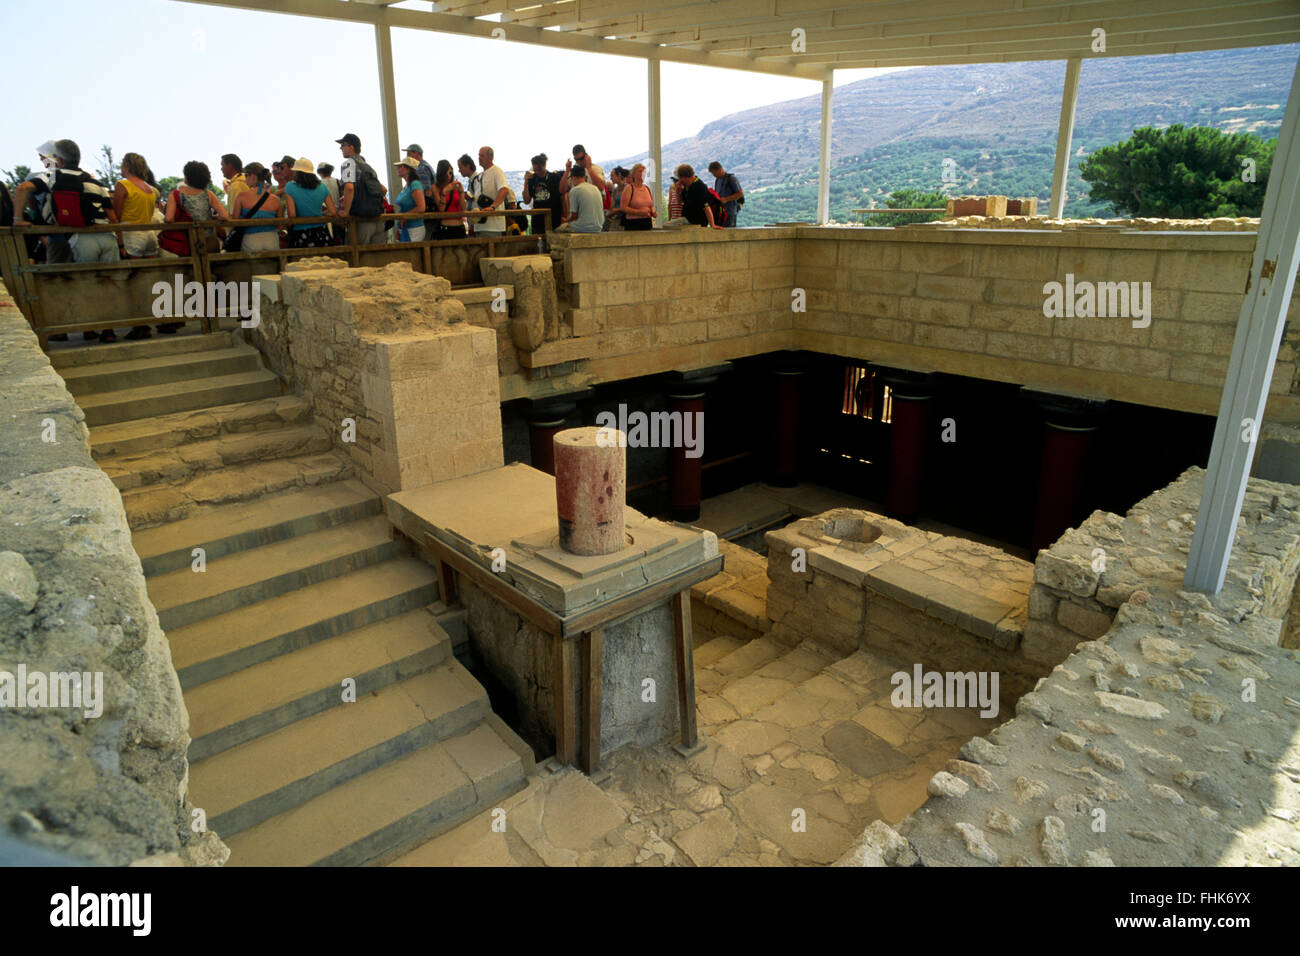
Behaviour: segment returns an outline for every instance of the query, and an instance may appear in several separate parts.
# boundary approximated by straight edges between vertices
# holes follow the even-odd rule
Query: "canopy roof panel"
[[[1150,55],[1300,42],[1300,0],[855,0],[518,0],[434,0],[431,10],[393,6],[403,0],[187,0],[194,2],[487,37],[503,30],[506,39],[534,44],[821,79],[830,69],[1064,59],[1072,57]],[[1095,49],[1098,29],[1104,31],[1105,50]]]

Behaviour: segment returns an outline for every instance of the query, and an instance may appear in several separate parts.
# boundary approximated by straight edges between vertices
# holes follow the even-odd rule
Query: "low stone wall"
[[[1000,700],[1009,708],[1047,668],[1020,651],[1033,566],[989,546],[919,530],[866,511],[836,509],[769,533],[767,613],[774,623],[770,636],[792,645],[808,638],[848,655],[862,647],[875,649],[906,666],[920,663],[926,670],[999,673]]]
[[[407,264],[392,264],[381,269],[307,266],[278,276],[261,276],[261,324],[246,333],[289,387],[305,397],[339,449],[349,455],[362,478],[383,494],[498,467],[503,460],[495,332],[465,323],[465,305],[452,296],[448,280],[413,272]]]
[[[1103,602],[1124,593],[1111,627],[1095,640],[1084,641],[1017,703],[1017,716],[985,738],[972,739],[930,784],[931,799],[893,831],[877,820],[843,864],[945,865],[1300,865],[1300,795],[1295,788],[1300,758],[1294,731],[1300,714],[1300,652],[1279,647],[1279,637],[1300,570],[1300,487],[1251,479],[1224,588],[1215,598],[1181,589],[1205,471],[1195,467],[1133,508],[1125,518],[1097,511],[1076,531],[1039,555],[1037,586]],[[1105,553],[1104,569],[1095,561],[1097,548]]]
[[[13,677],[0,678],[0,820],[9,832],[65,856],[103,864],[221,864],[230,852],[212,832],[195,833],[188,795],[188,718],[168,644],[149,599],[118,490],[92,460],[84,417],[11,299],[0,291],[0,378],[4,383],[0,423],[0,593],[0,671]],[[20,706],[19,692],[35,693],[34,674],[83,674],[81,707]],[[21,692],[13,679],[23,671],[29,680]],[[103,692],[93,705],[84,694]]]
[[[713,577],[694,585],[691,590],[692,621],[694,645],[699,646],[717,637],[728,637],[744,641],[754,640],[766,634],[772,625],[766,611],[766,598],[768,583],[766,558],[725,539],[718,539],[718,547],[725,559],[723,570]]]

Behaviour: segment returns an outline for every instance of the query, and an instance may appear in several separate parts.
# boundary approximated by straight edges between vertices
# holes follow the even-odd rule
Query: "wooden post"
[[[555,648],[554,679],[556,759],[561,766],[573,765],[574,760],[574,730],[575,718],[573,676],[573,644],[558,633],[554,636]]]
[[[440,598],[444,605],[450,608],[457,602],[457,594],[454,571],[445,561],[437,561],[437,575]]]
[[[675,593],[672,600],[674,636],[682,743],[677,749],[685,755],[695,750],[698,744],[693,663],[693,634],[690,605],[690,588]]]
[[[599,770],[601,742],[602,672],[603,628],[596,628],[583,635],[582,660],[583,712],[580,759],[583,771],[589,775]]]
[[[816,221],[818,225],[825,225],[829,218],[829,191],[830,177],[833,86],[833,69],[830,69],[823,81],[821,97],[821,126],[820,130],[817,217]]]

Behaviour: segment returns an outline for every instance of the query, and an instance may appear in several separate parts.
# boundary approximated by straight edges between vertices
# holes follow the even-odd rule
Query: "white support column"
[[[1057,219],[1062,218],[1066,196],[1066,181],[1069,167],[1081,65],[1081,58],[1075,57],[1068,59],[1060,114],[1050,204],[1050,217]]]
[[[389,182],[389,201],[400,191],[401,187],[394,164],[402,157],[400,141],[398,135],[394,72],[390,28],[386,22],[375,23],[375,29],[385,152],[385,165]]]
[[[1184,579],[1184,588],[1217,594],[1223,586],[1275,363],[1300,260],[1300,64],[1293,80],[1262,210],[1260,226],[1221,401],[1198,516]]]
[[[827,73],[822,83],[821,110],[821,133],[820,137],[817,224],[825,224],[829,218],[829,184],[833,87],[833,69]]]
[[[661,133],[661,99],[660,60],[651,57],[647,60],[648,74],[648,117],[649,149],[648,154],[652,164],[653,176],[649,185],[652,191],[656,210],[662,213],[666,207],[662,189],[663,177],[663,163]]]

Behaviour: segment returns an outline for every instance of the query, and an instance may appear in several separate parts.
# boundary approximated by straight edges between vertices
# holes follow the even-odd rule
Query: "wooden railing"
[[[415,271],[447,278],[454,286],[480,283],[477,264],[481,256],[516,255],[546,251],[551,214],[544,210],[472,210],[461,213],[392,213],[370,218],[308,217],[244,220],[212,220],[166,223],[99,225],[87,227],[48,226],[0,227],[0,275],[45,348],[51,334],[98,330],[167,320],[169,316],[154,314],[155,285],[181,274],[183,281],[212,282],[248,281],[257,275],[282,272],[287,263],[301,257],[326,256],[343,259],[353,266],[381,266],[392,262],[409,261]],[[357,244],[354,230],[348,229],[343,244],[309,248],[280,248],[251,252],[207,252],[202,236],[241,226],[287,228],[297,225],[330,224],[337,232],[355,223],[394,222],[394,233],[404,220],[468,220],[471,224],[482,217],[511,217],[525,223],[538,222],[544,228],[541,234],[512,236],[503,233],[462,238]],[[190,255],[124,259],[116,262],[29,264],[24,236],[93,234],[182,230],[189,237]],[[197,317],[204,332],[214,331],[223,315]]]

